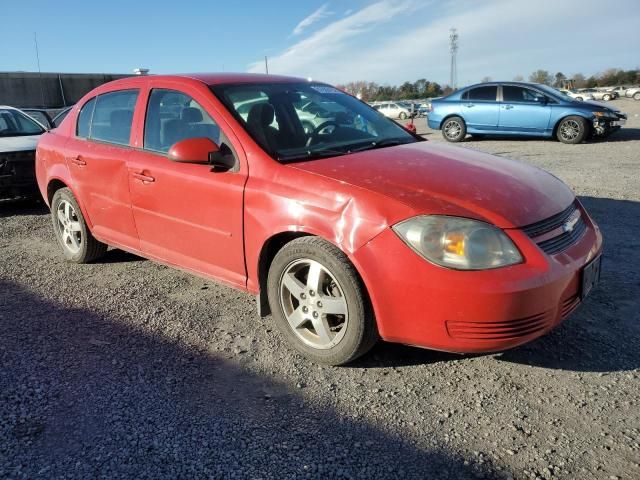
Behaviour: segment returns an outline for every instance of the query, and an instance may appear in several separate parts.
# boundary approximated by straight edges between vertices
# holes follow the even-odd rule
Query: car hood
[[[41,135],[31,135],[29,136],[4,137],[0,137],[0,153],[5,152],[13,152],[20,151],[35,150],[38,141]]]
[[[561,181],[545,171],[521,162],[483,153],[468,149],[429,142],[419,142],[411,144],[292,164],[290,166],[375,192],[399,201],[415,209],[417,214],[446,214],[474,218],[490,222],[502,228],[520,227],[542,220],[560,212],[568,206],[575,198],[570,189]]]

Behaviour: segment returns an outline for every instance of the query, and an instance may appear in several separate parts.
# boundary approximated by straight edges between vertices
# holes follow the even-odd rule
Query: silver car
[[[616,97],[612,92],[607,91],[599,90],[595,88],[584,88],[586,89],[581,89],[576,92],[578,95],[585,94],[589,94],[596,100],[600,100],[609,101]]]

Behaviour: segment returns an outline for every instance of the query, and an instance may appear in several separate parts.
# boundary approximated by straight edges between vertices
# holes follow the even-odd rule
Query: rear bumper
[[[523,344],[543,335],[563,321],[580,303],[581,268],[601,253],[602,238],[598,228],[588,218],[586,231],[577,242],[558,254],[546,255],[523,232],[516,230],[507,232],[523,253],[526,262],[515,266],[485,271],[456,271],[436,266],[421,258],[407,247],[389,228],[355,253],[355,260],[359,265],[373,304],[381,337],[385,340],[451,352],[470,353],[500,351]]]
[[[35,151],[14,152],[6,152],[0,153],[0,198],[6,198],[18,196],[36,194],[38,191],[35,174]]]

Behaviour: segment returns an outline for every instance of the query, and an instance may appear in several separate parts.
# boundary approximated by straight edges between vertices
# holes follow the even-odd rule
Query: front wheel
[[[402,121],[403,120],[407,118],[407,114],[405,112],[401,112],[399,115],[399,117]]]
[[[442,127],[442,132],[443,136],[447,141],[452,142],[460,142],[465,138],[466,134],[466,126],[463,119],[460,117],[455,116],[450,118],[445,121]]]
[[[269,269],[267,285],[269,301],[275,322],[283,335],[294,348],[314,362],[332,365],[343,365],[366,353],[378,340],[377,329],[364,287],[356,271],[345,255],[338,248],[321,238],[309,236],[296,239],[285,245],[276,255]]]
[[[611,95],[607,94],[606,94],[603,96],[603,100],[606,101],[610,101],[611,99]]]
[[[575,99],[579,101],[583,101],[583,98],[581,97],[575,97]]]
[[[559,141],[566,144],[577,144],[583,142],[589,133],[587,124],[584,118],[577,116],[570,116],[563,119],[558,126],[556,135]]]
[[[51,212],[55,235],[58,242],[62,247],[65,258],[69,261],[76,263],[88,263],[102,256],[107,250],[107,245],[95,239],[89,230],[78,204],[70,189],[63,188],[56,191],[51,201]]]

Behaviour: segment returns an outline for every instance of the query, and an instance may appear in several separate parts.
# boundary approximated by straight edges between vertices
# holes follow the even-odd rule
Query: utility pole
[[[268,74],[269,74],[268,65],[268,61],[267,56],[264,57],[265,63],[265,73]]]
[[[457,62],[458,40],[459,37],[456,28],[451,28],[449,38],[451,58],[450,75],[450,84],[451,88],[455,90],[457,87]]]
[[[38,48],[37,35],[35,31],[34,34],[34,39],[38,70],[41,95],[41,103],[42,101],[41,107],[43,108],[47,106],[45,106],[44,95],[44,91],[43,87],[41,70],[39,58],[39,52]]]

